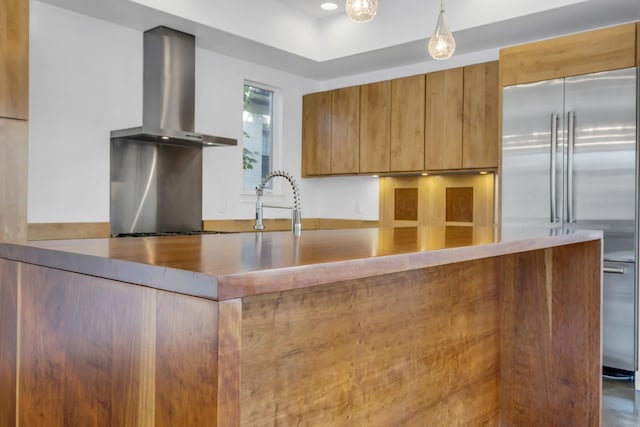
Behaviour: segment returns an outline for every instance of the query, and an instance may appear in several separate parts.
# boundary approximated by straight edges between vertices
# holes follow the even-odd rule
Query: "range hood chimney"
[[[159,26],[144,32],[143,47],[144,52],[143,67],[143,126],[111,131],[111,139],[131,139],[152,142],[202,146],[237,146],[237,140],[228,138],[207,135],[194,132],[195,76],[195,36],[163,26]]]

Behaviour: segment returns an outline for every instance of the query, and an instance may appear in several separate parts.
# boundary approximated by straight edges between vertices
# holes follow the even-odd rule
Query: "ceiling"
[[[344,14],[344,0],[336,0],[340,8],[332,12],[323,12],[319,6],[323,0],[103,0],[38,0],[53,5],[143,31],[157,25],[166,25],[195,35],[199,47],[320,81],[379,70],[431,61],[426,52],[426,44],[435,26],[440,0],[380,0],[377,16],[368,23],[351,22]],[[535,40],[628,22],[640,21],[640,0],[448,0],[445,5],[447,22],[457,41],[456,57]]]
[[[345,0],[278,0],[289,7],[297,9],[306,14],[314,18],[318,19],[344,13],[345,9]],[[321,10],[320,5],[326,1],[331,1],[337,5],[337,9],[330,11]]]

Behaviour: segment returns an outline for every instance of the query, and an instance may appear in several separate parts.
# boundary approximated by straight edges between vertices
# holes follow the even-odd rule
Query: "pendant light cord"
[[[440,0],[440,12],[443,13],[444,13],[444,0]]]

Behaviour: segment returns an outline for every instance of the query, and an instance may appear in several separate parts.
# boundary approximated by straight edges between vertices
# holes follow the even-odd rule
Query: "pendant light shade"
[[[456,43],[453,35],[446,25],[444,14],[445,13],[444,6],[444,0],[441,0],[440,10],[437,22],[437,25],[428,43],[428,50],[431,57],[437,60],[445,60],[450,58],[453,54],[456,47]]]
[[[375,17],[378,7],[378,0],[346,0],[345,10],[347,14],[352,21],[361,22],[366,22],[371,20]]]

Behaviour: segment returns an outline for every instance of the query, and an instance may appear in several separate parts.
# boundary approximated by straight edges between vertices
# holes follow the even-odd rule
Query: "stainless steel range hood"
[[[144,32],[143,89],[143,126],[111,131],[111,140],[125,139],[152,142],[202,146],[237,146],[237,139],[207,135],[194,132],[195,74],[195,36],[166,27],[160,26]]]

